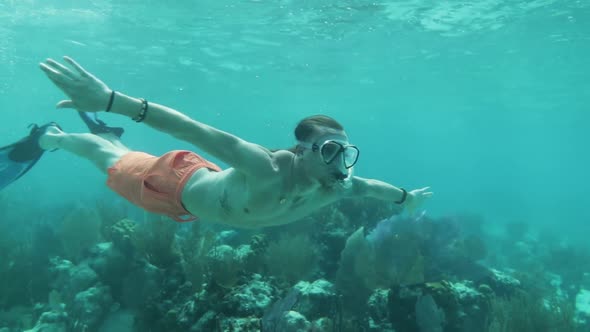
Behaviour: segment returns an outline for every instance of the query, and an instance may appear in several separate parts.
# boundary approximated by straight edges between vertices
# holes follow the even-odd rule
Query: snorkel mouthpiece
[[[348,176],[348,174],[338,173],[334,173],[334,176],[336,179],[341,181],[346,179]]]
[[[351,179],[353,172],[353,167],[347,169],[342,167],[341,167],[337,170],[336,170],[332,173],[335,179],[339,180],[340,181],[347,181]]]

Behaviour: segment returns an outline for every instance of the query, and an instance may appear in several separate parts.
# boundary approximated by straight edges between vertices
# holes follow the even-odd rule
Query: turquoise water
[[[223,231],[207,223],[175,224],[129,208],[128,221],[119,215],[121,200],[105,186],[105,177],[89,162],[62,151],[47,153],[28,174],[0,192],[0,332],[41,331],[52,318],[55,331],[131,331],[134,319],[136,331],[227,331],[237,322],[277,326],[289,309],[316,325],[328,321],[319,331],[358,331],[371,320],[384,332],[388,323],[401,331],[430,330],[499,331],[499,323],[516,331],[562,331],[574,321],[585,332],[590,321],[590,259],[587,236],[590,232],[588,202],[590,71],[590,1],[530,0],[436,1],[432,0],[366,1],[347,0],[207,1],[0,0],[0,147],[26,136],[28,124],[56,121],[68,132],[87,131],[73,110],[54,108],[64,96],[38,68],[41,60],[71,56],[115,90],[173,107],[200,121],[274,149],[294,145],[293,128],[301,118],[322,112],[339,120],[361,152],[355,175],[378,179],[409,189],[431,186],[435,196],[425,204],[426,219],[379,219],[389,210],[369,202],[337,204],[305,222],[250,232]],[[126,129],[123,140],[130,148],[156,154],[193,147],[121,116],[101,113],[101,120]],[[562,315],[564,329],[541,329],[532,325],[554,320]],[[563,305],[556,310],[546,306],[553,297]],[[486,221],[483,232],[475,222],[479,216]],[[296,306],[314,297],[313,307]],[[442,323],[437,303],[449,319]],[[523,318],[531,324],[514,329]],[[433,317],[432,330],[422,327]],[[245,327],[241,331],[259,331],[259,327]],[[306,290],[293,292],[296,283]]]
[[[590,48],[590,4],[584,1],[380,1],[174,1],[4,1],[0,3],[0,102],[3,120],[0,126],[1,141],[7,144],[25,135],[27,124],[57,121],[69,132],[85,130],[72,110],[56,110],[53,105],[63,97],[37,67],[40,60],[70,55],[114,89],[171,106],[201,121],[270,147],[287,147],[293,143],[292,130],[300,117],[322,112],[340,120],[362,153],[355,174],[379,179],[408,188],[431,186],[436,196],[424,207],[433,217],[465,212],[481,214],[492,223],[521,221],[552,226],[581,240],[589,229],[590,213],[586,210],[589,161],[587,150],[590,92],[588,56]],[[109,194],[102,177],[91,164],[61,151],[47,154],[28,175],[4,191],[21,202],[16,212]],[[190,146],[129,120],[110,115],[102,118],[110,124],[126,126],[125,142],[135,149],[156,153]]]

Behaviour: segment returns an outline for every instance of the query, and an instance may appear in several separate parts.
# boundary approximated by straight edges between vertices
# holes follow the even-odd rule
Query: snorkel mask
[[[330,164],[337,163],[338,171],[334,176],[339,180],[345,180],[351,176],[353,167],[356,163],[358,159],[360,151],[356,146],[350,144],[339,135],[321,136],[317,142],[312,144],[303,142],[298,142],[302,147],[309,148],[314,152],[319,151],[321,157],[326,164]]]

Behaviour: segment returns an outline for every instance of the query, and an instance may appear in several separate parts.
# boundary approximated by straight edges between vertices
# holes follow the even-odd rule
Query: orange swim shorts
[[[181,201],[183,187],[194,172],[204,167],[214,171],[221,171],[220,167],[213,163],[192,152],[183,150],[175,150],[158,157],[145,153],[136,151],[127,153],[108,169],[107,185],[114,191],[132,203],[148,211],[158,214],[166,215],[179,222],[196,220],[198,218],[186,210]]]

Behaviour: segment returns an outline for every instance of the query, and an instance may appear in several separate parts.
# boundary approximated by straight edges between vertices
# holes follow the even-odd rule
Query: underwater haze
[[[57,121],[68,131],[83,131],[83,127],[71,110],[56,110],[53,105],[64,97],[37,68],[40,61],[70,55],[115,89],[174,107],[194,118],[269,147],[288,147],[294,143],[292,130],[299,119],[320,112],[338,118],[362,152],[355,174],[378,179],[409,188],[431,186],[436,196],[425,208],[434,215],[464,211],[481,214],[498,222],[518,220],[558,224],[569,229],[580,227],[588,231],[587,187],[590,156],[587,152],[590,92],[588,56],[590,45],[590,5],[584,1],[352,1],[131,1],[25,1],[0,2],[0,107],[4,110],[0,131],[4,141],[23,137],[27,124]],[[75,199],[79,192],[101,190],[102,178],[89,163],[62,152],[47,155],[36,169],[11,190],[31,189],[30,198],[51,206],[52,197]],[[127,129],[126,141],[132,148],[157,153],[188,146],[143,126],[115,117],[104,119]]]
[[[352,142],[361,149],[354,175],[378,179],[409,190],[429,186],[435,195],[422,207],[430,218],[476,214],[492,229],[497,225],[528,225],[549,230],[572,243],[587,245],[590,232],[589,186],[590,154],[590,2],[583,0],[485,0],[463,1],[407,0],[360,1],[356,0],[240,0],[163,1],[147,0],[0,0],[0,147],[28,135],[28,124],[55,121],[67,132],[86,132],[86,128],[72,109],[56,109],[55,104],[65,98],[38,67],[42,60],[70,56],[116,91],[172,107],[197,120],[273,149],[291,147],[295,142],[293,130],[299,120],[313,114],[327,114],[343,124]],[[28,174],[0,192],[2,197],[11,199],[10,216],[23,215],[22,225],[30,222],[28,213],[110,197],[115,205],[121,200],[105,186],[106,177],[90,163],[64,151],[48,152]],[[133,149],[158,155],[174,149],[199,149],[126,118],[101,112],[100,117],[110,125],[125,127],[123,142]],[[8,212],[0,210],[0,219],[5,219]],[[223,168],[228,166],[210,157]]]
[[[27,124],[56,121],[69,132],[85,129],[71,110],[55,110],[54,104],[64,97],[37,68],[40,61],[70,55],[113,88],[174,107],[196,119],[270,147],[287,147],[294,143],[292,131],[299,118],[322,112],[339,119],[362,152],[355,174],[379,179],[409,188],[431,185],[436,197],[428,203],[427,212],[436,215],[465,211],[481,214],[497,222],[520,220],[588,229],[587,193],[589,158],[587,151],[590,91],[588,56],[590,45],[590,5],[584,1],[379,1],[158,1],[0,1],[0,107],[4,110],[0,133],[5,142],[24,136]],[[90,164],[64,152],[47,155],[39,166],[11,191],[31,190],[29,197],[42,204],[52,205],[52,198],[73,199],[81,192],[101,190],[102,179]],[[188,146],[143,126],[114,117],[108,121],[126,126],[126,141],[132,148],[157,153]]]

